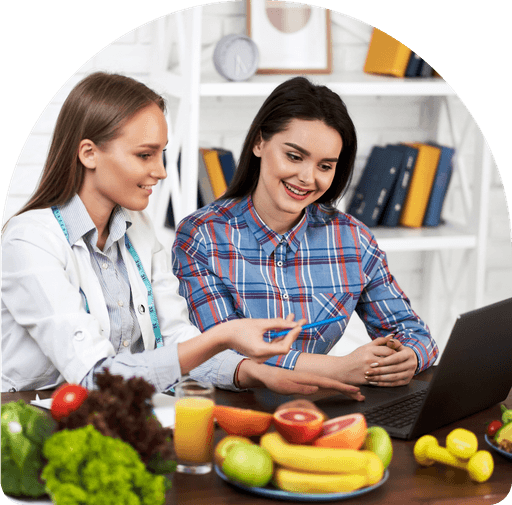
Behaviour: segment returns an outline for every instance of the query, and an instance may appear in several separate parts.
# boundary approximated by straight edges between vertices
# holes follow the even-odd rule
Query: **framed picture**
[[[330,73],[332,68],[330,20],[330,10],[299,3],[295,3],[278,0],[247,0],[247,34],[257,45],[259,52],[259,67],[256,73],[263,74],[286,73],[300,74],[304,73],[319,74]]]

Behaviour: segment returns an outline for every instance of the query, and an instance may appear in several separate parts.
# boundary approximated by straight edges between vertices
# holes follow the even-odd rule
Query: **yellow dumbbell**
[[[446,441],[446,449],[455,456],[461,459],[467,460],[477,452],[478,446],[478,440],[475,434],[468,430],[462,428],[458,428],[451,431],[448,435]]]
[[[417,462],[423,466],[430,466],[437,462],[468,471],[470,478],[477,482],[483,482],[489,479],[493,472],[494,466],[494,462],[491,454],[487,451],[477,451],[467,460],[460,459],[445,448],[439,446],[437,439],[430,435],[426,435],[418,439],[414,447],[414,455]]]

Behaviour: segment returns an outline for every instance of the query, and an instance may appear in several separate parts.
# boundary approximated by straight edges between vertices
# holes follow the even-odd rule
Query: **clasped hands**
[[[354,351],[354,354],[362,354],[363,369],[362,372],[365,375],[357,377],[356,381],[361,384],[367,383],[371,385],[387,387],[394,387],[408,384],[413,377],[417,368],[418,362],[416,354],[410,347],[405,346],[392,335],[384,337],[380,337]]]

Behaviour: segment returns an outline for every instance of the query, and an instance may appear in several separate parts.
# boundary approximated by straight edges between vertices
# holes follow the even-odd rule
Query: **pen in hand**
[[[325,325],[328,324],[344,319],[346,316],[343,315],[335,317],[307,324],[302,327],[303,330]],[[275,332],[271,332],[271,337],[275,338],[276,337],[287,335],[287,333],[291,330],[284,330],[276,333]]]

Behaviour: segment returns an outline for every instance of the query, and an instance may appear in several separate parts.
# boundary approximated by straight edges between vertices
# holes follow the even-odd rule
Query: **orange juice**
[[[186,397],[178,399],[175,405],[175,417],[174,440],[175,451],[178,458],[193,463],[204,463],[212,461],[213,451],[213,441],[214,423],[213,419],[214,401],[206,398]]]

